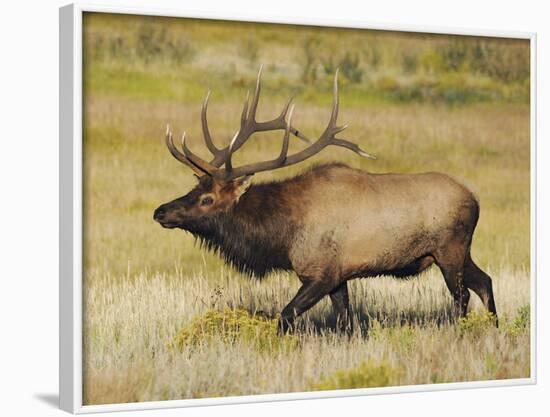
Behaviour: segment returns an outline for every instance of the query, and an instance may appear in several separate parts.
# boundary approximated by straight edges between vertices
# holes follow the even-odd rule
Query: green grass
[[[84,394],[86,404],[301,391],[338,387],[415,384],[525,377],[530,375],[529,317],[530,271],[530,202],[529,79],[522,76],[529,44],[507,40],[470,38],[472,43],[464,46],[460,37],[335,29],[326,31],[310,28],[90,14],[84,20],[84,252],[85,352]],[[213,89],[209,111],[209,123],[217,145],[227,144],[238,125],[243,98],[253,86],[258,64],[265,63],[263,89],[258,112],[261,120],[276,116],[289,96],[296,93],[294,123],[311,138],[321,133],[329,116],[331,101],[331,75],[325,72],[326,51],[338,51],[333,60],[340,65],[347,52],[360,58],[358,64],[346,63],[363,74],[354,81],[342,76],[340,123],[350,123],[345,136],[379,158],[367,161],[344,149],[328,149],[301,165],[256,175],[255,182],[294,176],[312,163],[337,160],[373,172],[443,171],[466,183],[480,198],[481,214],[471,250],[477,263],[493,277],[500,329],[486,325],[477,297],[472,296],[472,315],[458,324],[451,319],[451,299],[437,268],[412,281],[383,278],[352,281],[350,290],[357,331],[349,338],[334,334],[335,318],[326,299],[306,314],[292,350],[276,338],[274,318],[296,293],[299,283],[293,274],[277,273],[258,283],[230,269],[217,257],[200,249],[188,233],[163,229],[151,219],[154,208],[189,191],[196,181],[189,171],[170,156],[163,142],[167,122],[178,136],[186,129],[192,149],[207,158],[200,130],[200,107],[206,90]],[[280,133],[257,135],[234,158],[234,164],[270,159],[279,154]],[[304,46],[311,36],[319,47],[312,51],[316,79],[303,82]],[[507,67],[495,72],[493,66],[505,57]],[[247,41],[256,53],[238,52]],[[474,54],[479,46],[486,51],[483,60]],[[293,140],[290,153],[304,146]]]

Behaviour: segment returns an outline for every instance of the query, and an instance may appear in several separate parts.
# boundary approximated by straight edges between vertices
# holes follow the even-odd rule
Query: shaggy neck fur
[[[283,193],[284,183],[273,182],[264,184],[252,185],[231,210],[198,220],[185,228],[201,241],[201,245],[210,250],[221,255],[225,261],[231,264],[240,271],[260,278],[275,269],[290,270],[292,266],[288,255],[290,247],[298,228],[292,221]]]

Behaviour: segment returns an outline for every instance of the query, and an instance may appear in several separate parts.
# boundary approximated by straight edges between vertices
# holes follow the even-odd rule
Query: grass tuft
[[[400,326],[389,326],[383,327],[381,323],[378,320],[374,319],[369,323],[368,336],[374,340],[387,342],[404,352],[408,352],[415,347],[416,337],[417,332],[416,328],[408,324]]]
[[[466,317],[462,317],[458,319],[458,332],[461,337],[468,336],[478,338],[495,328],[495,316],[485,310],[475,310],[469,312]]]
[[[181,349],[187,346],[198,346],[216,339],[221,339],[224,343],[231,344],[242,342],[249,344],[261,351],[286,350],[295,348],[298,344],[297,338],[291,335],[279,336],[277,329],[277,320],[267,318],[262,315],[252,314],[243,309],[231,309],[227,308],[221,311],[211,310],[192,320],[191,324],[180,331],[174,339],[175,346]]]
[[[530,328],[530,305],[526,305],[519,308],[516,314],[512,320],[505,325],[505,330],[506,334],[512,337],[517,337],[524,334],[528,332]]]
[[[399,369],[392,367],[385,362],[380,363],[376,363],[372,361],[362,362],[357,368],[342,370],[338,370],[320,382],[312,385],[312,389],[317,390],[327,390],[348,389],[377,387],[384,387],[398,384],[401,373]]]

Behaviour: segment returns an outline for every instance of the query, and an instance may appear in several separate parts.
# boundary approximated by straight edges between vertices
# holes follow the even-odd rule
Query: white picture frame
[[[152,8],[136,8],[116,6],[101,6],[83,3],[76,3],[60,8],[59,16],[60,26],[59,37],[60,59],[60,180],[60,260],[60,307],[60,350],[59,354],[60,406],[63,410],[78,414],[113,411],[121,411],[214,405],[369,395],[397,393],[536,384],[536,378],[536,252],[536,114],[536,33],[475,30],[466,30],[454,28],[379,24],[371,22],[329,20],[322,21],[303,18],[266,19],[247,15],[212,14],[204,15],[177,10],[160,10]],[[531,47],[531,100],[530,104],[531,150],[531,341],[531,376],[527,378],[480,382],[466,382],[332,391],[328,392],[308,392],[198,399],[190,399],[102,405],[83,405],[82,390],[82,334],[83,330],[82,291],[82,223],[82,183],[82,17],[84,12],[95,12],[245,21],[384,30],[527,39]]]

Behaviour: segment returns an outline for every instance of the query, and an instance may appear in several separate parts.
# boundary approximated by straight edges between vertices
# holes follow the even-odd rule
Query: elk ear
[[[251,181],[252,175],[248,175],[237,179],[233,181],[233,191],[237,201],[238,201],[241,196],[248,190],[251,184]]]

